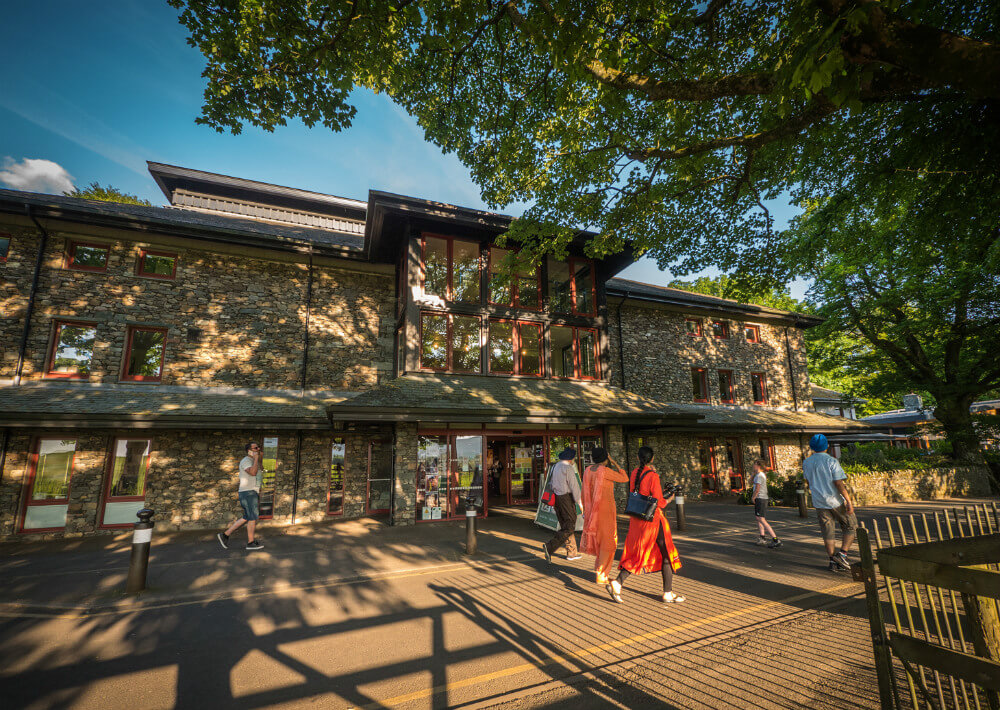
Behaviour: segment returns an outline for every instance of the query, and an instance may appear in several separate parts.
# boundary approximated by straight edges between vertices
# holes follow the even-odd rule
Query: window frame
[[[767,471],[776,471],[776,465],[773,438],[769,437],[758,437],[758,454],[761,454],[760,458],[765,461],[765,467]],[[766,456],[762,455],[766,453]]]
[[[136,264],[136,276],[144,278],[149,278],[163,280],[175,280],[179,256],[177,253],[144,248],[140,248],[139,255]],[[153,256],[169,257],[173,259],[173,269],[169,276],[164,275],[147,273],[143,270],[145,257],[148,255]]]
[[[5,263],[8,259],[10,248],[13,241],[13,234],[5,232],[0,232],[0,239],[7,239],[7,248],[2,255],[0,253],[0,263]]]
[[[37,473],[39,455],[41,446],[44,441],[65,441],[67,437],[47,436],[37,436],[33,438],[28,464],[28,469],[23,486],[23,501],[19,515],[19,522],[16,530],[20,533],[29,534],[64,531],[67,524],[58,527],[38,528],[25,529],[28,508],[33,507],[51,505],[69,505],[72,491],[72,481],[75,470],[75,460],[79,445],[80,437],[72,437],[74,444],[73,454],[69,466],[69,478],[67,485],[66,498],[49,499],[33,502],[31,494]]]
[[[701,337],[703,333],[702,326],[702,320],[697,318],[685,318],[685,330],[686,334],[690,337]],[[690,332],[687,328],[687,323],[694,323],[696,327],[694,332]]]
[[[145,492],[149,474],[150,463],[153,449],[153,437],[114,436],[108,451],[100,508],[100,521],[99,528],[104,529],[132,528],[135,523],[105,523],[106,507],[109,503],[138,502],[145,502]],[[143,486],[141,494],[137,496],[111,496],[111,488],[113,477],[116,451],[120,441],[146,441],[148,452],[145,456],[145,475],[143,479]]]
[[[69,240],[66,249],[64,267],[69,270],[81,271],[93,273],[106,273],[110,260],[110,253],[111,245],[97,242],[90,242],[79,240]],[[95,267],[74,265],[75,248],[79,246],[91,247],[104,250],[106,255],[104,267]]]
[[[538,298],[538,307],[523,306],[520,301],[520,292],[519,275],[516,270],[510,284],[511,294],[511,300],[510,304],[493,301],[491,286],[493,271],[493,251],[497,250],[517,254],[515,251],[490,244],[487,250],[485,274],[486,272],[486,304],[507,308],[514,308],[534,312],[542,312],[545,302],[542,286],[542,270],[541,265],[536,267],[535,272],[536,291]]]
[[[540,322],[498,317],[490,317],[487,323],[487,355],[486,360],[487,374],[502,377],[512,377],[541,378],[545,377],[544,336],[544,324]],[[492,361],[490,354],[492,341],[492,323],[503,323],[511,325],[512,371],[495,371],[492,367]],[[521,354],[521,347],[522,343],[521,330],[522,326],[533,328],[538,333],[539,353],[539,373],[526,373],[522,371]]]
[[[728,321],[724,320],[711,320],[712,328],[712,335],[714,339],[721,340],[728,340],[730,337],[730,330]],[[722,325],[722,335],[715,334],[715,325]]]
[[[166,350],[168,331],[168,327],[137,325],[127,325],[126,334],[126,342],[119,382],[146,383],[156,384],[162,382]],[[159,372],[158,376],[138,375],[128,375],[127,371],[131,354],[133,337],[136,331],[159,332],[163,333],[163,343],[159,366]]]
[[[62,379],[85,380],[89,378],[90,374],[63,373],[51,372],[54,363],[55,355],[59,342],[59,336],[62,327],[66,325],[92,327],[95,331],[95,338],[98,325],[97,321],[84,321],[72,319],[67,319],[55,318],[53,322],[52,339],[46,361],[43,379]],[[93,361],[94,354],[92,352],[91,357],[91,361]]]
[[[548,358],[552,357],[551,328],[566,328],[572,330],[572,339],[574,374],[570,376],[562,375],[554,375],[556,369],[552,366],[553,378],[563,380],[573,380],[596,381],[601,379],[600,348],[598,330],[592,327],[566,325],[558,324],[550,324]],[[595,376],[585,376],[581,374],[580,340],[579,331],[587,331],[593,333],[594,339],[594,350]],[[545,372],[544,363],[542,368]]]
[[[719,469],[715,451],[715,439],[710,437],[700,437],[697,439],[698,453],[698,464],[699,472],[702,482],[702,494],[719,494]],[[707,451],[708,465],[708,473],[703,472],[701,468],[701,454],[703,446]],[[710,479],[711,485],[705,483]]]
[[[482,341],[482,333],[483,317],[477,314],[470,314],[421,310],[419,315],[418,360],[419,370],[429,372],[438,372],[458,374],[483,374],[483,357],[484,347]],[[458,370],[454,368],[454,363],[452,342],[453,338],[453,322],[455,317],[475,319],[479,322],[479,342],[480,356],[478,370]],[[426,367],[423,362],[423,323],[425,317],[444,317],[446,321],[446,355],[444,368],[436,368]]]
[[[718,374],[720,385],[720,402],[724,404],[735,404],[735,374],[733,370],[729,369],[718,369]],[[728,398],[723,397],[723,393],[721,385],[724,373],[728,378],[729,385],[728,390]]]
[[[751,388],[751,399],[755,405],[768,405],[768,395],[766,378],[765,373],[758,371],[750,372]],[[755,393],[754,380],[755,376],[760,378],[761,391],[763,398],[762,400],[755,400]]]
[[[428,237],[445,240],[447,244],[447,264],[446,293],[443,300],[448,303],[469,304],[482,305],[484,301],[483,286],[483,262],[482,245],[478,240],[430,232],[421,232],[420,269],[420,286],[422,299],[443,297],[435,295],[429,296],[426,291],[426,241]],[[454,241],[459,241],[476,246],[478,255],[479,300],[475,301],[456,301],[454,295]]]
[[[694,376],[698,377],[705,396],[704,398],[698,398],[695,391],[692,392],[692,401],[695,403],[709,403],[710,397],[707,380],[707,370],[703,367],[691,367],[692,383],[694,382]]]
[[[347,441],[344,435],[334,436],[330,439],[329,447],[331,459],[330,464],[330,469],[327,473],[327,492],[325,510],[327,516],[340,517],[344,515],[346,499],[346,482],[345,471],[347,459]],[[344,461],[341,465],[342,469],[340,473],[341,479],[341,490],[339,494],[341,500],[339,512],[331,512],[330,507],[332,484],[333,447],[339,440],[344,449]]]
[[[760,326],[753,324],[744,324],[744,337],[747,343],[755,344],[759,344],[761,340]],[[754,338],[750,339],[746,334],[751,331],[754,333]]]

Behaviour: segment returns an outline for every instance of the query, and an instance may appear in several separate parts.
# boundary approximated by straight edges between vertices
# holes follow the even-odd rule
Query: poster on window
[[[557,530],[559,526],[554,507],[547,501],[551,501],[555,498],[551,486],[551,479],[554,468],[557,464],[551,464],[545,475],[544,484],[542,488],[543,493],[539,498],[535,519],[535,524],[553,531]],[[579,532],[583,530],[583,510],[578,503],[575,531]],[[582,492],[582,483],[575,465],[572,466]]]

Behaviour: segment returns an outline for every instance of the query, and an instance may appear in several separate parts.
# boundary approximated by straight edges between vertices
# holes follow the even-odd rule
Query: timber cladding
[[[113,383],[121,377],[128,325],[149,326],[167,329],[162,384],[294,389],[301,384],[308,283],[306,264],[221,253],[187,247],[156,247],[177,254],[176,277],[169,279],[137,276],[137,259],[146,242],[114,240],[50,230],[38,287],[22,376],[28,381],[42,379],[52,345],[54,323],[58,318],[94,322],[97,334],[88,382]],[[310,346],[306,387],[329,389],[356,389],[375,385],[391,370],[394,292],[392,275],[360,272],[326,265],[313,267],[312,305],[308,315]],[[0,378],[13,376],[40,235],[34,230],[0,224],[0,231],[12,232],[11,256],[3,266],[4,286],[0,301],[5,317],[0,328]],[[67,245],[74,240],[108,244],[107,271],[82,271],[65,268]]]

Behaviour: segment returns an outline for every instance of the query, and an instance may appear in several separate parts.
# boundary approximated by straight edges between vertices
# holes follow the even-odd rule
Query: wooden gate
[[[982,505],[941,512],[873,520],[870,530],[862,526],[858,534],[861,562],[853,568],[856,578],[864,582],[882,710],[957,708],[968,710],[1000,710],[1000,545],[1000,522],[996,504]]]

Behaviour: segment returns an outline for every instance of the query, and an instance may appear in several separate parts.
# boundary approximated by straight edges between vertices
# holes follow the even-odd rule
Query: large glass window
[[[717,467],[715,459],[714,443],[708,439],[699,439],[698,444],[698,449],[699,467],[702,481],[703,492],[718,492]]]
[[[451,344],[452,358],[452,370],[459,372],[481,372],[481,348],[480,319],[476,317],[463,316],[453,315]]]
[[[763,460],[768,470],[774,470],[775,466],[775,458],[774,454],[773,441],[767,438],[759,438],[758,443],[759,458]]]
[[[30,463],[29,488],[21,529],[29,531],[61,529],[65,527],[71,478],[77,440],[71,439],[39,439]]]
[[[479,247],[477,243],[452,240],[453,253],[452,258],[452,300],[459,302],[480,303],[480,262]]]
[[[141,276],[166,279],[174,279],[176,271],[177,255],[172,253],[147,250],[144,249],[140,251],[138,262],[137,274]]]
[[[454,458],[449,491],[449,512],[451,516],[464,515],[470,501],[480,511],[483,506],[483,437],[479,435],[458,435],[453,438]]]
[[[489,335],[490,372],[494,374],[511,374],[540,376],[542,372],[541,358],[542,344],[542,327],[540,323],[517,322],[497,320],[490,320]]]
[[[491,373],[500,374],[514,374],[515,370],[514,355],[514,323],[507,321],[491,320],[489,326],[489,369]]]
[[[423,238],[423,291],[426,296],[435,296],[445,300],[469,303],[479,303],[481,299],[481,287],[480,276],[481,268],[480,249],[478,243],[428,235]]]
[[[128,330],[124,372],[122,379],[130,381],[161,381],[162,371],[164,353],[164,345],[166,333],[166,329],[131,326]]]
[[[514,306],[514,283],[502,273],[503,261],[508,252],[504,249],[492,247],[489,254],[489,302],[495,304],[509,306]]]
[[[518,323],[518,373],[522,375],[531,375],[540,376],[542,372],[542,324],[528,323]]]
[[[56,321],[54,330],[53,347],[46,376],[66,378],[86,378],[90,373],[96,335],[96,326],[92,324],[65,322]]]
[[[552,326],[550,330],[551,348],[551,367],[555,377],[572,377],[586,379],[596,379],[600,374],[599,369],[597,332],[593,329],[564,326]]]
[[[572,284],[569,263],[548,259],[548,294],[550,310],[555,313],[573,313]]]
[[[449,243],[447,239],[429,236],[424,238],[423,259],[423,293],[428,296],[436,296],[444,299],[448,299],[448,253]]]
[[[595,291],[593,265],[589,260],[572,259],[571,263],[574,273],[574,286],[575,312],[579,314],[587,314],[591,315],[595,313]]]
[[[579,371],[577,376],[581,378],[594,379],[598,378],[597,357],[596,359],[597,345],[596,331],[588,329],[577,329],[578,341],[579,363]]]
[[[533,310],[541,310],[541,292],[538,267],[518,267],[512,279],[503,273],[504,260],[509,254],[509,250],[494,247],[490,249],[489,278],[489,300],[492,304],[511,306]]]
[[[343,513],[344,505],[344,468],[346,456],[346,449],[344,437],[336,437],[332,439],[331,452],[331,459],[328,490],[327,515],[339,515]]]
[[[66,267],[71,269],[100,272],[106,271],[108,262],[109,246],[105,245],[76,242],[70,242],[68,246]]]
[[[421,319],[421,352],[420,363],[422,369],[446,370],[448,366],[447,352],[448,334],[448,316],[435,314],[422,314]]]
[[[574,329],[570,327],[558,326],[552,326],[550,330],[551,346],[551,367],[554,377],[575,377]]]
[[[442,371],[469,372],[482,372],[481,355],[482,350],[480,328],[481,319],[477,316],[467,316],[424,313],[421,317],[421,368]]]
[[[108,494],[110,498],[129,497],[143,497],[147,472],[151,440],[147,439],[118,439],[115,443],[114,459],[112,465],[112,471]]]
[[[416,516],[418,520],[434,520],[448,517],[447,508],[449,475],[448,470],[449,455],[448,450],[448,435],[419,435],[418,440],[418,453],[416,487]]]

